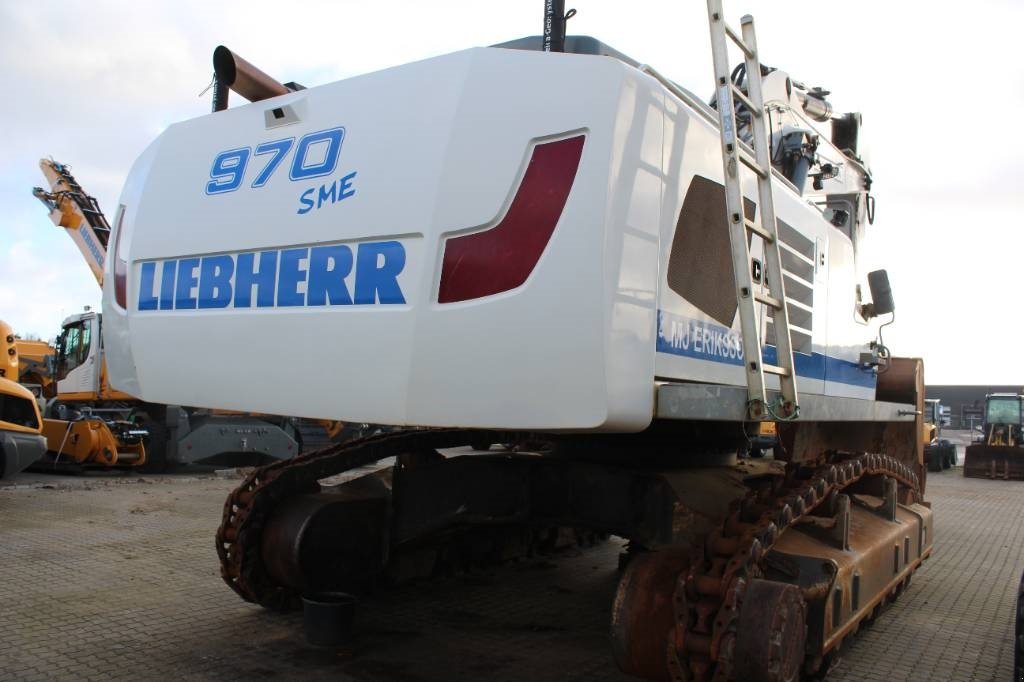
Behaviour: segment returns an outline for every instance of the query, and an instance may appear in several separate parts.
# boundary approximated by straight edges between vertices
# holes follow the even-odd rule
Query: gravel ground
[[[408,682],[462,680],[625,680],[611,662],[607,634],[608,611],[616,582],[617,541],[554,561],[525,561],[486,573],[397,589],[365,599],[357,617],[360,635],[349,651],[321,651],[305,643],[300,616],[271,614],[241,601],[221,582],[212,539],[225,497],[238,478],[203,472],[176,476],[98,475],[70,477],[27,474],[5,483],[0,490],[0,676],[9,680],[65,679],[308,680],[394,680]],[[850,644],[829,680],[1005,680],[1011,678],[1014,599],[1023,561],[1024,506],[1020,505],[1024,482],[963,479],[960,468],[929,476],[928,497],[935,508],[936,540],[934,553],[902,598]]]

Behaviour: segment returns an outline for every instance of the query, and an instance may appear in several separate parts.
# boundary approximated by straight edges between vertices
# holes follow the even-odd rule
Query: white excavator
[[[215,111],[168,127],[138,158],[120,195],[104,289],[105,338],[112,384],[149,401],[202,404],[416,427],[328,448],[257,470],[229,497],[217,539],[224,579],[242,598],[278,610],[331,591],[355,591],[383,577],[398,580],[615,534],[630,541],[610,619],[615,660],[624,672],[651,680],[789,680],[826,671],[843,641],[900,594],[932,549],[933,528],[922,457],[922,362],[892,357],[878,333],[895,311],[885,271],[866,272],[857,256],[872,218],[871,175],[860,153],[860,115],[834,113],[825,93],[761,63],[751,17],[727,27],[719,0],[707,0],[715,70],[711,104],[644,64],[591,37],[566,36],[562,2],[546,1],[544,35],[457,52],[315,87],[281,83],[221,46],[215,52]],[[774,457],[749,458],[750,438],[766,420],[778,424]],[[343,483],[321,481],[393,457],[395,464]],[[229,89],[250,102],[228,108]],[[729,44],[742,60],[732,69]]]

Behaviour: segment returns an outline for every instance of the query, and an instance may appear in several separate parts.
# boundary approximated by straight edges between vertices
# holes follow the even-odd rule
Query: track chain
[[[736,504],[720,526],[707,535],[701,552],[678,579],[674,596],[675,626],[668,648],[668,667],[674,682],[730,681],[733,674],[733,657],[739,611],[748,580],[762,575],[759,563],[784,531],[797,523],[824,502],[832,492],[840,492],[857,481],[869,476],[889,476],[912,490],[916,501],[921,500],[917,474],[910,467],[887,455],[861,454],[813,468],[799,470],[777,490],[753,490]]]
[[[298,595],[272,578],[264,568],[260,553],[261,536],[265,522],[276,503],[291,496],[319,490],[319,480],[405,453],[467,445],[471,439],[481,435],[480,430],[437,429],[403,431],[377,435],[332,446],[287,460],[275,462],[254,470],[227,498],[220,526],[216,535],[216,546],[221,565],[222,579],[244,599],[274,610],[285,611],[294,606]],[[502,440],[501,434],[494,434],[494,443]]]

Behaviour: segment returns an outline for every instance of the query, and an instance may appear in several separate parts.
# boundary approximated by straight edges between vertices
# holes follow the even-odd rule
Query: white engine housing
[[[706,286],[680,267],[706,262],[673,247],[681,208],[691,186],[721,184],[722,166],[716,126],[649,76],[611,57],[476,48],[298,92],[172,125],[143,153],[133,168],[122,195],[104,289],[105,338],[112,385],[148,401],[375,423],[543,430],[636,431],[652,421],[657,380],[744,384],[736,318],[717,319],[678,292],[691,289],[735,304],[731,272],[712,274]],[[802,392],[873,399],[874,375],[856,364],[875,332],[857,315],[853,236],[823,220],[821,213],[782,180],[776,183],[776,209],[796,243],[793,265],[812,288],[799,315],[810,325],[797,365]],[[124,307],[115,294],[118,260],[128,276]],[[567,174],[567,198],[557,196]],[[554,230],[542,240],[546,219]],[[752,180],[745,195],[757,196]]]

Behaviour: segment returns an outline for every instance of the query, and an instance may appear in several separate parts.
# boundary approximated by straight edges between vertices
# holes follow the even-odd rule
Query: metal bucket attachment
[[[965,452],[964,477],[988,478],[1009,480],[1011,479],[1024,480],[1024,447],[1014,446],[1003,446],[989,445],[978,443],[967,447]]]

